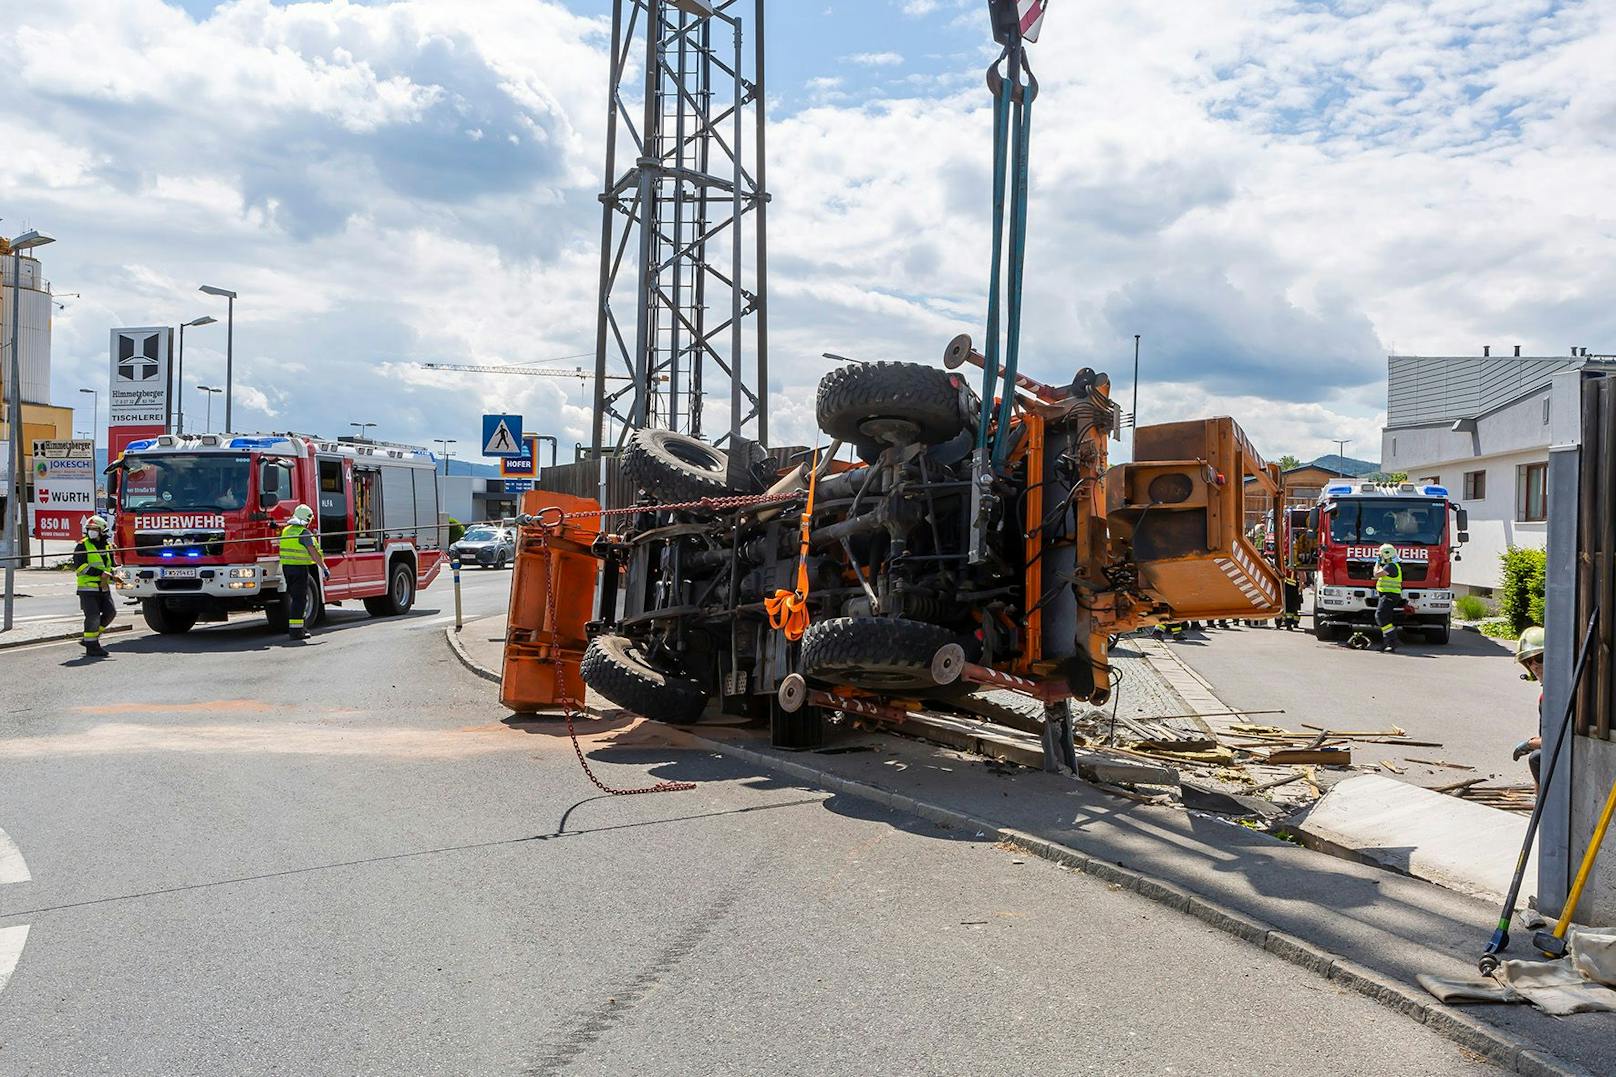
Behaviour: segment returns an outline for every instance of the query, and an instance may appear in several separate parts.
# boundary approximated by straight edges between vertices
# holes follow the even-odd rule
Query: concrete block
[[[1239,816],[1256,816],[1266,819],[1277,818],[1287,813],[1287,809],[1263,798],[1225,792],[1212,787],[1186,781],[1181,783],[1181,798],[1185,807],[1190,809]]]
[[[1262,946],[1272,929],[1270,925],[1263,924],[1230,911],[1224,907],[1199,898],[1191,897],[1184,909],[1187,913],[1229,934]]]
[[[1366,775],[1339,782],[1293,827],[1308,844],[1328,851],[1345,853],[1491,902],[1502,903],[1525,835],[1527,817],[1486,807],[1381,776]],[[1529,864],[1527,880],[1535,879],[1535,867]]]
[[[1329,976],[1339,957],[1312,944],[1282,932],[1276,930],[1268,932],[1263,943],[1264,949],[1291,963],[1308,969],[1322,976]]]
[[[1490,1028],[1453,1009],[1438,1005],[1428,1007],[1425,1024],[1436,1032],[1468,1049],[1484,1056],[1507,1070],[1514,1070],[1521,1048]]]
[[[1339,959],[1331,967],[1330,978],[1338,983],[1419,1021],[1425,1021],[1431,1007],[1424,1001],[1427,997],[1423,989],[1394,980],[1355,963]]]

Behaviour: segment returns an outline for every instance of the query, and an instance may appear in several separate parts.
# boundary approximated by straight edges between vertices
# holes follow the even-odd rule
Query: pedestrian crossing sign
[[[525,454],[521,437],[523,422],[521,415],[483,415],[483,455],[489,457],[515,457]]]

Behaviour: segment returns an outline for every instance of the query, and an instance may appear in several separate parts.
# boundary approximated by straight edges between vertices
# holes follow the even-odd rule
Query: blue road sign
[[[535,486],[535,480],[529,479],[507,479],[503,480],[504,492],[513,493],[529,492],[533,490]]]
[[[483,455],[489,457],[514,457],[523,455],[524,446],[522,441],[523,421],[521,415],[483,415]]]

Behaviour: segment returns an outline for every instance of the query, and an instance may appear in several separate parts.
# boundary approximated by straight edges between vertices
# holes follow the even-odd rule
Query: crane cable
[[[1015,377],[1018,371],[1027,219],[1028,187],[1032,106],[1040,88],[1018,34],[1007,38],[1000,56],[988,69],[987,82],[994,99],[994,192],[992,228],[994,246],[990,263],[990,293],[987,317],[987,335],[977,448],[985,454],[1000,374],[1000,328],[1004,321],[1003,372],[1005,391],[999,407],[991,454],[994,465],[1002,464],[1010,449],[1009,427],[1013,409]],[[1009,225],[1007,258],[1005,248],[1007,185]],[[1001,314],[1001,292],[1008,311]]]
[[[819,451],[816,447],[811,463],[807,499],[801,518],[799,555],[795,590],[778,589],[772,597],[765,598],[765,607],[772,627],[783,632],[788,640],[794,642],[801,640],[810,623],[810,613],[807,605],[810,585],[807,563],[810,547],[810,538],[819,464]]]

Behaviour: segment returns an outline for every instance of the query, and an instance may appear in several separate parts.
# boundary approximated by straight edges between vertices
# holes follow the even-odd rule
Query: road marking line
[[[0,992],[6,987],[22,953],[30,929],[28,924],[7,928],[0,928]]]
[[[31,877],[22,854],[3,829],[0,829],[0,884],[14,883],[31,881]]]

